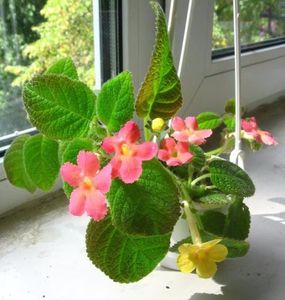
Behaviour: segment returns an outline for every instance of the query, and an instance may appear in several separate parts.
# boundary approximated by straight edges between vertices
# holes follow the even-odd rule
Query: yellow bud
[[[153,131],[156,132],[161,132],[163,129],[165,125],[165,124],[164,120],[161,118],[156,118],[152,120],[152,122],[151,126]]]

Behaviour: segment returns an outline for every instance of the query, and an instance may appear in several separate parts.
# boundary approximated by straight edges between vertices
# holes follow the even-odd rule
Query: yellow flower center
[[[165,123],[163,119],[161,118],[154,118],[156,119],[152,120],[152,122],[151,126],[153,131],[156,132],[161,132],[163,130]]]
[[[87,190],[90,190],[94,187],[93,184],[92,180],[88,177],[84,177],[83,182],[83,188]]]
[[[128,156],[132,155],[133,152],[127,144],[123,144],[121,147],[122,154],[125,156]]]

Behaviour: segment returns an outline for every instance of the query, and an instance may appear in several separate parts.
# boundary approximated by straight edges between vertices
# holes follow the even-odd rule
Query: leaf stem
[[[205,153],[206,157],[207,156],[217,155],[223,153],[225,149],[225,145],[222,146],[211,151]]]
[[[199,177],[193,180],[191,184],[193,186],[197,184],[198,182],[202,180],[210,177],[212,175],[209,173],[202,175]]]
[[[192,206],[192,200],[189,195],[184,185],[182,184],[180,185],[183,197],[186,200],[182,201],[183,207],[191,236],[194,244],[201,243],[201,237],[198,229],[197,222],[198,221],[196,217],[195,213],[193,213],[190,207],[191,204]]]

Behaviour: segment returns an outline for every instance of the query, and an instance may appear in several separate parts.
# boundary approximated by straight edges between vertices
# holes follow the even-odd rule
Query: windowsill
[[[241,63],[242,67],[245,67],[256,64],[277,59],[285,56],[285,44],[275,46],[242,53],[241,59]],[[219,73],[226,72],[234,70],[234,55],[228,56],[212,60],[207,68],[206,73],[206,77],[215,75]]]

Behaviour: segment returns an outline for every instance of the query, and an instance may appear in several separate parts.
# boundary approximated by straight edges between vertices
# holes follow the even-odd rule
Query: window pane
[[[275,42],[285,35],[285,0],[240,0],[241,30],[241,42],[244,47],[256,43],[260,43],[264,45],[269,42]],[[215,0],[213,32],[212,46],[213,50],[218,49],[222,49],[232,47],[234,43],[233,26],[233,11],[232,0]]]
[[[78,68],[79,77],[91,87],[94,85],[94,70],[92,14],[92,0],[62,0],[58,1],[46,0],[0,0],[0,137],[17,131],[21,131],[31,126],[27,120],[23,105],[21,94],[21,88],[24,82],[30,79],[36,74],[41,74],[53,63],[60,58],[70,56],[74,61]]]

